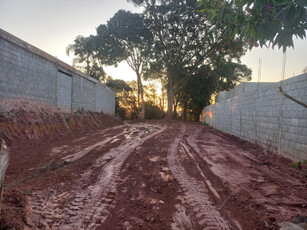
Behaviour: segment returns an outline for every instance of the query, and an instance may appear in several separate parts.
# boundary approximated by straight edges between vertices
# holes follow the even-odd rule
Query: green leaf
[[[212,42],[214,42],[214,37],[212,32],[209,32],[209,37]]]
[[[233,30],[232,34],[232,38],[234,38],[238,31],[238,28],[236,26]]]
[[[266,5],[266,1],[264,0],[259,0],[254,3],[256,3],[260,4],[259,5],[260,10],[264,10],[263,9]]]
[[[290,1],[273,1],[275,6],[285,6],[290,4],[292,2]]]
[[[294,18],[297,19],[299,16],[300,18],[301,13],[302,15],[302,10],[304,10],[300,8],[295,10]]]
[[[296,1],[299,6],[303,7],[307,7],[307,1],[305,0],[298,0]]]
[[[259,41],[261,44],[261,46],[264,42],[264,36],[265,36],[264,32],[264,28],[263,24],[257,24],[256,27],[256,34],[258,35]]]

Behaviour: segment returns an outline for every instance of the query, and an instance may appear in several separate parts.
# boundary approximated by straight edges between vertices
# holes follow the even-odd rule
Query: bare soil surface
[[[152,122],[128,122],[97,128],[89,132],[71,134],[35,145],[25,145],[20,142],[12,142],[10,164],[7,172],[2,217],[2,227],[20,229],[193,229],[279,229],[278,223],[292,220],[295,216],[307,216],[307,175],[305,171],[291,167],[291,161],[265,151],[258,146],[212,129],[201,124],[175,121],[154,121]]]

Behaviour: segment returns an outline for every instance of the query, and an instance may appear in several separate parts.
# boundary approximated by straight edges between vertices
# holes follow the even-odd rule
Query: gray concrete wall
[[[263,83],[259,84],[255,82],[242,82],[237,86],[229,91],[223,91],[219,92],[215,99],[216,102],[218,102],[226,100],[230,98],[232,98],[243,93],[257,90],[259,88],[265,89],[274,85],[278,85],[278,83]]]
[[[74,111],[79,110],[85,110],[96,111],[96,90],[95,83],[77,75],[73,77],[73,98],[72,107]]]
[[[115,114],[115,93],[100,82],[84,74],[63,62],[39,49],[0,29],[0,100],[19,98],[23,98],[32,100],[43,101],[47,103],[61,108],[63,112],[67,112],[76,111],[81,109],[91,111],[103,112],[107,114]]]
[[[56,65],[43,58],[41,58],[37,55],[28,51],[21,47],[4,39],[0,36],[0,98],[14,98],[16,97],[44,101],[51,104],[55,102],[56,82]]]
[[[227,92],[222,92],[221,96],[217,96],[219,102],[204,108],[201,118],[202,122],[222,131],[260,145],[276,153],[281,154],[295,160],[307,160],[307,110],[306,108],[287,98],[281,94],[278,87],[281,85],[284,92],[302,102],[307,104],[307,74],[303,74],[278,83],[266,84],[251,83],[249,87],[249,83],[244,83],[246,91],[242,90],[243,86],[239,85],[237,90],[233,89],[232,97],[228,97]]]
[[[100,99],[98,100],[96,100],[96,111],[104,111],[102,112],[107,113],[110,111],[114,110],[113,104],[114,106],[115,104],[115,92],[111,90],[108,88],[102,89],[104,88],[97,88],[96,91],[96,99]],[[105,105],[107,106],[104,106]]]
[[[57,75],[57,80],[56,101],[57,107],[61,108],[61,110],[68,112],[72,111],[71,110],[72,100],[72,76],[67,74],[61,73],[63,72],[58,72]]]

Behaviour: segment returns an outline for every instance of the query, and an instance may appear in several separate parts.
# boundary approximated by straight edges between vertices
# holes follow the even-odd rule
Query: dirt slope
[[[296,216],[303,216],[307,214],[307,177],[304,171],[292,168],[290,161],[267,152],[257,146],[199,124],[178,122],[144,122],[140,123],[127,123],[82,134],[75,134],[40,145],[23,147],[19,145],[12,147],[12,158],[6,179],[7,183],[5,196],[4,225],[11,225],[18,229],[25,227],[29,229],[236,229],[278,229],[277,223],[290,220]]]

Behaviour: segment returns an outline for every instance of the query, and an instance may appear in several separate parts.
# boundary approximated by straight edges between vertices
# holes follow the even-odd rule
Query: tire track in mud
[[[109,137],[105,137],[105,140],[89,146],[84,149],[70,155],[63,157],[62,158],[65,162],[70,163],[74,161],[78,160],[88,154],[88,153],[96,148],[102,147],[106,144],[109,143],[113,143],[119,140],[119,137],[126,134],[128,132],[125,130],[117,135]],[[100,133],[102,135],[106,133],[111,130],[115,130],[124,127],[124,125],[120,126],[118,126],[114,128],[109,128]]]
[[[123,163],[132,151],[149,139],[165,130],[165,127],[154,125],[143,124],[139,125],[128,125],[128,129],[126,133],[126,140],[119,146],[111,150],[97,159],[94,164],[87,172],[83,174],[78,182],[76,182],[76,187],[74,192],[56,194],[56,190],[52,194],[45,198],[42,192],[37,192],[32,194],[32,218],[37,228],[50,229],[94,229],[100,225],[107,217],[110,210],[115,207],[115,198],[117,191],[117,184],[121,182],[119,178],[119,174]],[[93,180],[93,174],[99,170],[98,177],[91,183],[87,185],[89,181]]]
[[[290,216],[300,215],[304,215],[304,211],[299,208],[306,203],[306,196],[301,194],[306,187],[299,178],[295,178],[289,173],[284,173],[278,162],[276,165],[270,158],[276,160],[276,157],[272,156],[268,153],[259,152],[260,150],[250,150],[246,147],[240,145],[233,139],[226,135],[217,133],[202,127],[195,132],[195,130],[186,138],[188,146],[209,166],[209,170],[225,184],[226,184],[232,197],[243,204],[244,210],[236,213],[229,213],[234,224],[238,229],[242,229],[241,225],[235,219],[240,220],[241,224],[250,224],[241,217],[245,215],[244,211],[256,214],[250,218],[254,220],[254,224],[258,223],[261,229],[261,222],[269,223],[272,228],[276,223],[272,222],[264,216],[271,216],[273,220],[279,219],[279,221],[284,220]],[[258,148],[254,145],[246,145],[249,147]],[[259,209],[254,207],[262,207]]]
[[[210,196],[210,191],[203,186],[201,186],[195,179],[188,175],[188,174],[178,158],[178,151],[180,151],[180,145],[184,146],[183,141],[183,136],[186,130],[184,125],[179,135],[173,142],[170,146],[168,152],[168,160],[169,166],[173,175],[178,181],[185,195],[184,199],[188,205],[192,206],[193,212],[197,220],[197,223],[204,229],[231,229],[229,223],[224,219],[219,211],[212,204],[209,198]],[[172,229],[186,229],[191,224],[187,221],[185,222],[189,224],[187,226],[183,226],[184,224],[178,222],[178,218],[175,217],[179,215],[176,213],[173,219]],[[183,212],[181,207],[181,211],[178,209],[179,212]]]

